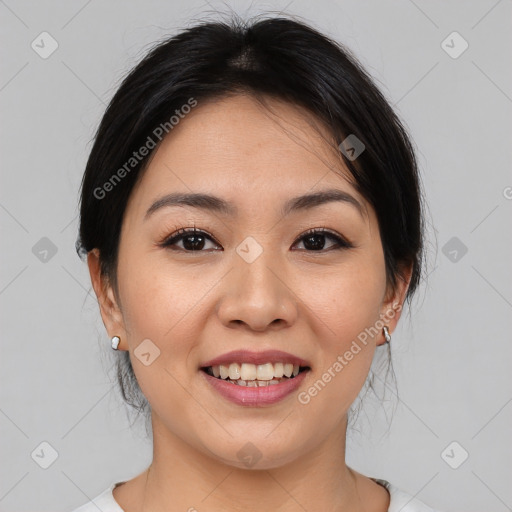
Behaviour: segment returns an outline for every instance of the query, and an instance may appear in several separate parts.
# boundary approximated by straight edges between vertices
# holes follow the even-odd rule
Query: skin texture
[[[352,185],[341,160],[312,126],[312,117],[293,105],[268,99],[273,115],[250,96],[241,95],[199,105],[164,139],[132,193],[123,219],[118,262],[118,298],[106,279],[100,275],[97,249],[88,254],[89,271],[108,336],[121,336],[120,350],[129,350],[136,377],[152,408],[154,452],[149,470],[115,489],[114,497],[126,512],[201,509],[212,512],[233,510],[256,511],[341,510],[387,512],[390,494],[382,487],[345,465],[346,414],[367,378],[376,346],[385,343],[381,329],[308,404],[301,404],[294,392],[279,403],[261,407],[245,407],[230,403],[210,387],[199,369],[203,362],[235,349],[263,350],[280,349],[308,360],[311,368],[298,392],[306,390],[348,349],[359,334],[404,299],[408,281],[400,281],[394,291],[387,284],[382,246],[375,212]],[[233,202],[240,211],[233,217],[188,206],[164,207],[145,220],[146,211],[156,199],[170,192],[205,192]],[[330,188],[346,191],[363,206],[363,213],[348,202],[331,202],[283,217],[279,210],[290,197]],[[185,251],[183,239],[170,249],[158,245],[180,228],[195,228],[208,234],[201,252]],[[337,242],[326,235],[324,250],[313,250],[303,237],[307,229],[324,227],[351,241],[353,248],[333,249]],[[253,263],[247,263],[235,250],[248,235],[254,238],[264,251]],[[133,352],[147,338],[160,350],[161,354],[146,367]],[[236,454],[250,441],[262,455],[258,463],[249,470]],[[393,333],[400,312],[386,324]],[[329,132],[317,126],[326,138]]]

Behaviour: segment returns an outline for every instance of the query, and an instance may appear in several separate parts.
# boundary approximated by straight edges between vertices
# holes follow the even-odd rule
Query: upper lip
[[[249,363],[257,365],[259,364],[283,362],[284,363],[290,363],[304,367],[307,366],[311,366],[309,362],[299,357],[289,353],[277,350],[255,351],[244,350],[242,349],[229,352],[207,361],[201,364],[201,368],[205,368],[213,366],[224,365],[228,365],[232,363]]]

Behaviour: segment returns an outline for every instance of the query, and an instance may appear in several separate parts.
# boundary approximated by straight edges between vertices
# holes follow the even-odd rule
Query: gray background
[[[152,43],[219,9],[246,15],[270,9],[296,14],[352,49],[374,77],[406,123],[417,146],[430,213],[429,276],[420,289],[415,307],[393,337],[392,348],[399,393],[391,426],[386,419],[392,413],[368,398],[356,432],[350,434],[347,462],[365,474],[386,479],[435,507],[445,511],[512,511],[512,488],[510,480],[512,405],[511,367],[512,253],[510,217],[512,206],[511,144],[512,76],[510,65],[512,1],[316,1],[232,2],[106,1],[5,1],[0,1],[2,37],[0,90],[1,126],[1,156],[0,223],[2,234],[0,277],[1,336],[0,441],[0,511],[68,511],[100,493],[111,483],[135,476],[151,462],[151,448],[140,422],[130,427],[121,399],[113,392],[112,353],[91,288],[87,267],[75,254],[78,188],[94,132],[106,105],[123,75],[140,59]],[[44,60],[30,45],[45,30],[58,42],[58,49]],[[456,30],[470,46],[456,58],[450,56],[464,48],[462,39],[444,39]]]

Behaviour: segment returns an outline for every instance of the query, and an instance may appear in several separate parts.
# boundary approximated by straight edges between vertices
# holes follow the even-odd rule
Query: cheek
[[[361,257],[360,261],[354,261],[342,268],[330,270],[327,276],[314,278],[314,282],[306,281],[302,296],[308,298],[306,302],[309,309],[314,312],[315,316],[324,323],[329,339],[338,339],[340,343],[346,342],[374,323],[378,320],[386,285],[386,281],[384,265],[377,261],[369,261],[365,263]]]
[[[141,254],[139,258],[135,254],[119,265],[120,291],[123,302],[123,316],[127,329],[135,341],[136,336],[154,339],[159,346],[165,342],[169,345],[169,340],[174,339],[182,326],[186,324],[187,316],[197,308],[201,307],[200,300],[208,286],[208,276],[195,276],[190,273],[171,271],[169,267],[157,259]]]
[[[310,290],[303,296],[308,298],[306,304],[315,319],[317,347],[316,353],[321,361],[315,377],[321,381],[311,392],[310,397],[322,395],[314,407],[324,408],[334,401],[340,414],[355,400],[367,377],[373,358],[376,342],[373,338],[379,335],[375,326],[380,317],[381,306],[386,284],[384,265],[375,260],[372,266],[359,261],[321,280],[317,279],[315,287],[311,282],[303,291]]]
[[[219,275],[210,275],[199,268],[195,269],[190,268],[185,272],[174,269],[165,261],[141,253],[132,255],[123,262],[120,261],[118,270],[123,309],[123,316],[133,362],[132,366],[143,390],[145,386],[153,388],[157,385],[162,389],[172,388],[176,382],[171,375],[184,382],[197,371],[197,352],[202,339],[208,317],[204,310],[208,302],[208,291],[214,288],[219,279]],[[136,360],[140,351],[139,346],[145,340],[149,340],[156,346],[155,352],[159,355],[151,366],[145,366]],[[180,395],[178,385],[176,397]]]

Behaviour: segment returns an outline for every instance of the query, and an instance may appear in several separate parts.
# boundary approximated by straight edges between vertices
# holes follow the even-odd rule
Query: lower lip
[[[238,405],[249,406],[259,406],[275,404],[295,391],[300,386],[309,370],[305,370],[301,372],[295,377],[274,385],[268,385],[264,387],[249,387],[231,383],[212,376],[201,370],[200,371],[206,378],[209,384],[226,399]]]

